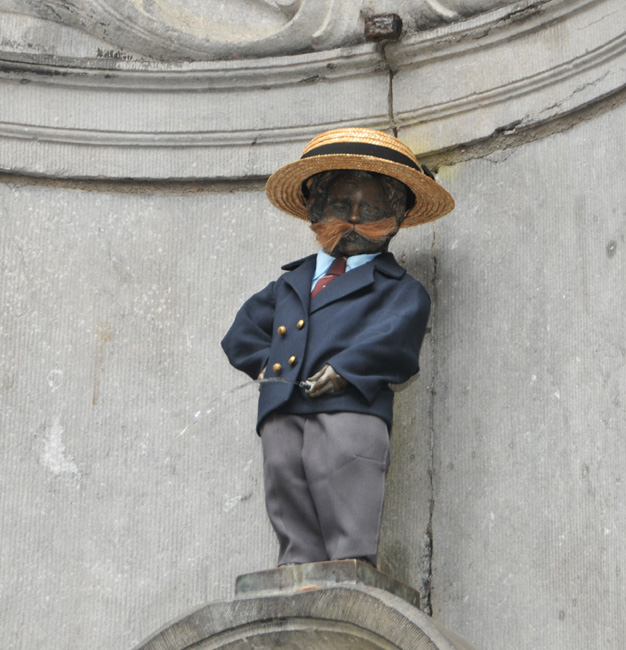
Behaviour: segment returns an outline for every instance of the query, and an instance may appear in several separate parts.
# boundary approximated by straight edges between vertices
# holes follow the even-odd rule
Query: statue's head
[[[347,256],[365,253],[374,253],[386,250],[389,242],[399,229],[407,213],[409,200],[414,200],[414,196],[402,182],[386,175],[358,170],[333,170],[314,175],[307,183],[306,207],[310,221],[320,243],[325,251],[336,256]]]
[[[310,221],[324,249],[333,255],[344,256],[386,250],[389,241],[401,227],[409,227],[432,221],[450,212],[454,207],[454,200],[434,179],[431,173],[419,163],[411,150],[395,137],[380,131],[362,128],[342,128],[323,133],[310,141],[300,159],[282,167],[269,178],[266,187],[267,196],[275,206],[296,217]]]

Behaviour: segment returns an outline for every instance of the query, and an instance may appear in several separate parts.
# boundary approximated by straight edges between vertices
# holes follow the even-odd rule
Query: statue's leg
[[[304,430],[303,461],[311,492],[317,510],[325,546],[331,559],[364,557],[375,565],[384,496],[386,473],[389,461],[389,437],[386,422],[375,416],[351,413],[308,415]]]
[[[290,415],[273,415],[266,418],[260,429],[263,450],[266,506],[270,520],[279,540],[279,552],[278,565],[324,561],[329,559],[324,546],[316,509],[309,490],[302,461],[303,433],[304,418]]]

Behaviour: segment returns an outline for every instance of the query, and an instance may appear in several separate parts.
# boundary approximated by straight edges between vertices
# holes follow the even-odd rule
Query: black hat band
[[[370,156],[401,164],[423,173],[423,170],[411,159],[398,151],[382,146],[359,142],[338,142],[320,146],[313,149],[302,155],[301,159],[305,159],[314,156],[341,154],[362,155]]]

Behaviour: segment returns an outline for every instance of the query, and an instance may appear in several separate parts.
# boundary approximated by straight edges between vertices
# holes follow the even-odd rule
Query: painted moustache
[[[392,236],[398,231],[398,225],[394,216],[367,224],[353,224],[343,221],[337,219],[311,224],[310,228],[315,232],[318,241],[324,250],[328,252],[332,252],[340,242],[344,236],[354,231],[363,238],[376,244],[383,244],[388,240],[390,235]]]

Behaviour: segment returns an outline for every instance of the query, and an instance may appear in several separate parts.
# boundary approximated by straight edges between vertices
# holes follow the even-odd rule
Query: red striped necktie
[[[311,299],[318,295],[325,287],[337,277],[343,274],[346,268],[346,259],[342,257],[334,260],[328,270],[316,283],[311,293]]]

